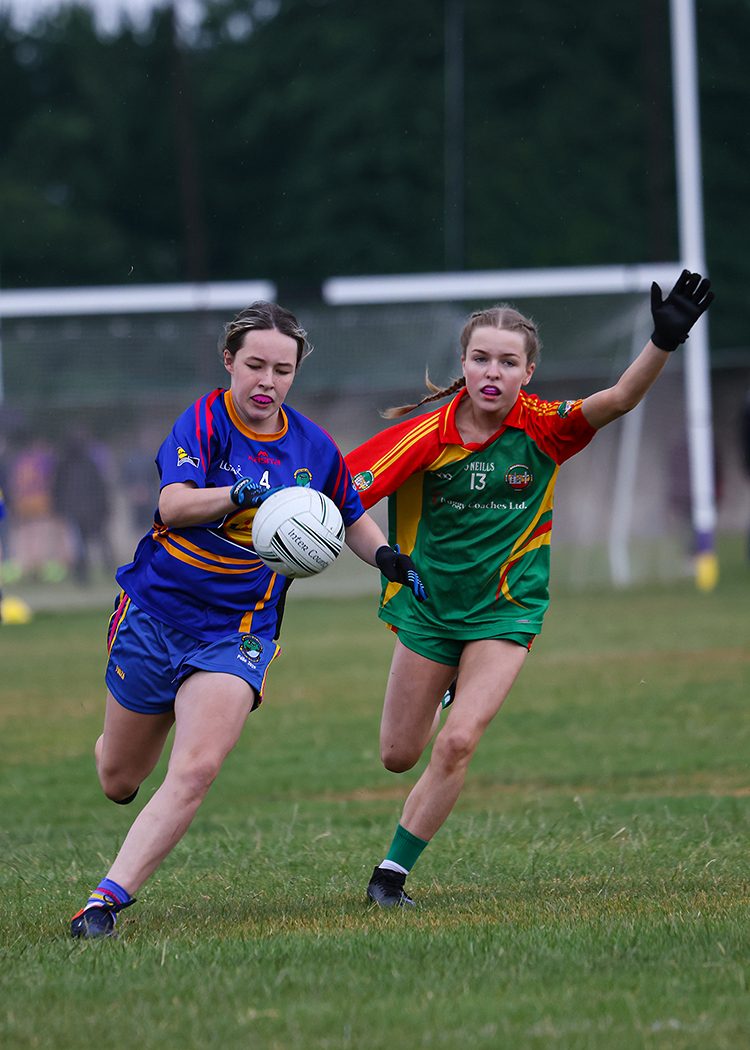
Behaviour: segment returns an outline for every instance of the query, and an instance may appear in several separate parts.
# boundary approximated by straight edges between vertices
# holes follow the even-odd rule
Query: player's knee
[[[468,765],[476,749],[481,733],[476,731],[473,726],[451,726],[448,723],[438,735],[432,750],[431,762],[436,762],[443,766],[446,772],[451,772],[463,765]]]
[[[105,796],[112,801],[119,801],[131,795],[141,785],[139,780],[123,771],[115,769],[107,769],[100,766],[98,772],[100,783]]]
[[[209,754],[194,760],[191,764],[170,771],[173,781],[176,785],[179,792],[185,802],[191,802],[203,799],[216,778],[221,768],[222,759]]]
[[[381,760],[385,768],[389,771],[397,773],[404,772],[414,767],[421,756],[422,751],[417,751],[413,749],[407,750],[401,747],[384,743],[381,747]]]

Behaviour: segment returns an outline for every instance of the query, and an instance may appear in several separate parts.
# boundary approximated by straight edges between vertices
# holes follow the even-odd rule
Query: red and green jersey
[[[547,402],[522,391],[500,430],[484,444],[464,444],[455,425],[455,411],[465,389],[448,404],[434,412],[391,426],[350,453],[345,459],[366,509],[389,496],[389,541],[413,557],[430,599],[422,604],[416,603],[406,587],[384,581],[380,617],[392,626],[466,639],[493,637],[506,633],[539,633],[549,600],[550,539],[554,490],[560,465],[587,445],[596,433],[581,412],[581,401]]]

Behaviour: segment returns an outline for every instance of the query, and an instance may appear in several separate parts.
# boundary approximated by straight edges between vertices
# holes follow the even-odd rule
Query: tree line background
[[[322,278],[335,275],[560,266],[671,261],[678,258],[673,143],[668,0],[567,0],[464,0],[463,230],[459,254],[446,248],[446,171],[451,169],[451,141],[446,132],[446,0],[204,0],[201,24],[180,32],[172,8],[157,9],[145,29],[124,22],[115,34],[99,35],[89,10],[69,6],[22,32],[0,15],[0,276],[4,288],[272,278],[286,303],[314,296]],[[750,62],[750,4],[745,0],[705,0],[698,7],[700,89],[708,266],[721,297],[711,321],[713,347],[748,347],[750,322]]]

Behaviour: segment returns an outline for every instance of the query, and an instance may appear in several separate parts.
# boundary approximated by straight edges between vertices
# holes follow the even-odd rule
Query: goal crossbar
[[[662,285],[672,285],[683,268],[677,263],[581,267],[415,274],[329,278],[322,286],[324,302],[334,306],[437,301],[465,301],[509,297],[552,296],[647,292],[654,281]]]

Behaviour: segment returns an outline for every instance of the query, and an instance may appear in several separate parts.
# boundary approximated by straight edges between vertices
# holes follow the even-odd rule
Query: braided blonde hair
[[[471,314],[461,333],[460,344],[462,349],[461,358],[464,359],[472,335],[475,329],[482,327],[492,327],[508,331],[518,331],[524,338],[524,347],[528,366],[537,361],[540,352],[541,344],[534,322],[507,304],[501,304],[488,309],[476,311]],[[428,403],[448,397],[456,393],[466,385],[463,375],[444,388],[439,388],[431,382],[426,370],[425,381],[430,393],[417,403],[389,408],[380,413],[383,418],[392,419],[401,417]]]

